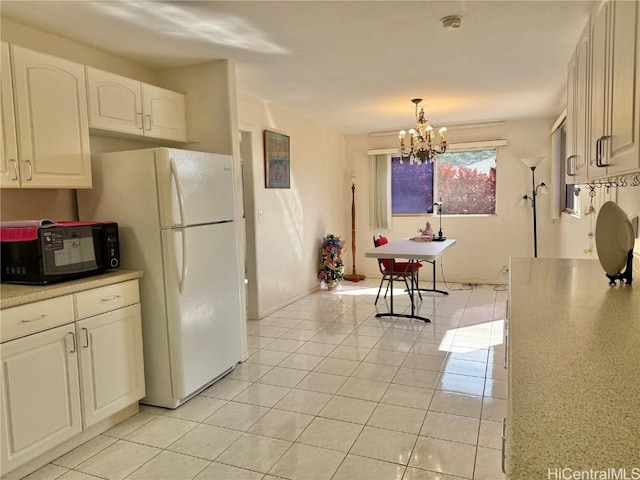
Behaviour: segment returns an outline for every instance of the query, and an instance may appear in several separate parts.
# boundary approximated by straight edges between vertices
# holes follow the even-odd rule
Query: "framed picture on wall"
[[[265,129],[264,134],[265,179],[265,188],[290,188],[290,140],[289,136],[266,130]]]

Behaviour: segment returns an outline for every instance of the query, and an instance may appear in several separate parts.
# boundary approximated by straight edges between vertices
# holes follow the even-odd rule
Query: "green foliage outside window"
[[[437,196],[444,201],[443,214],[458,214],[462,215],[477,214],[495,214],[496,196],[496,150],[483,150],[482,151],[454,152],[439,155],[437,159]]]

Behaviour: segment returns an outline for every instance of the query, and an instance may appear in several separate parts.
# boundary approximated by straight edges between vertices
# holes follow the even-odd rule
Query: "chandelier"
[[[435,143],[435,135],[433,128],[425,118],[424,110],[421,106],[419,113],[418,108],[423,99],[416,98],[411,100],[415,105],[416,127],[409,130],[409,147],[405,143],[406,132],[402,129],[399,133],[400,143],[400,163],[408,159],[410,164],[428,162],[433,163],[437,154],[445,153],[447,148],[445,137],[446,128],[442,127],[439,131],[439,143]]]

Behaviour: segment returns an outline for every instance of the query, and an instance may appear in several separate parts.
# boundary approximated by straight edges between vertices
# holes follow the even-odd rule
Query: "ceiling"
[[[415,125],[412,98],[422,97],[426,115],[435,126],[558,115],[564,104],[566,67],[593,2],[576,0],[528,1],[198,1],[1,1],[2,16],[23,24],[99,48],[156,69],[226,58],[236,61],[237,89],[346,132],[357,133],[397,130]],[[463,24],[457,30],[444,30],[439,19],[449,15],[461,15]]]

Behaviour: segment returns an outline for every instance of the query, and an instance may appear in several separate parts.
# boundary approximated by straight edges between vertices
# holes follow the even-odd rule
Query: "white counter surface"
[[[512,259],[510,267],[510,294],[508,394],[507,421],[507,478],[515,480],[558,478],[575,478],[555,475],[556,470],[587,471],[626,468],[627,478],[640,478],[640,283],[636,275],[633,286],[610,286],[598,260],[530,259]]]
[[[138,270],[116,269],[97,275],[69,281],[56,283],[49,285],[26,285],[3,283],[0,286],[0,309],[4,309],[69,294],[135,279],[139,278],[143,275],[142,271]]]

